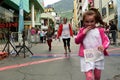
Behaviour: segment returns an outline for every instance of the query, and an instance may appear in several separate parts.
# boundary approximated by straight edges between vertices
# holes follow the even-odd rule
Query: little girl
[[[52,41],[52,37],[54,33],[54,32],[51,28],[51,26],[49,26],[46,34],[47,42],[49,49],[49,51],[51,51],[52,45],[51,46]]]
[[[101,28],[99,25],[97,28],[96,24],[99,23],[101,24],[100,20],[98,19],[100,15],[98,15],[95,11],[91,10],[86,11],[83,15],[83,27],[81,28],[80,29],[75,39],[75,43],[78,44],[80,44],[79,52],[81,67],[81,71],[85,73],[86,77],[86,80],[100,80],[101,74],[101,70],[105,69],[104,68],[104,58],[101,60],[96,61],[92,61],[86,62],[85,58],[85,54],[84,51],[88,49],[92,49],[96,48],[105,55],[108,55],[106,51],[107,47],[108,49],[109,44],[109,40],[105,33],[104,32],[104,27],[103,29],[101,25]]]

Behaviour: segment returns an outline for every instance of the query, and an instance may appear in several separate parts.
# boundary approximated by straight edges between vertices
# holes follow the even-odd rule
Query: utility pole
[[[99,0],[99,8],[101,16],[102,16],[102,0]]]
[[[102,0],[99,0],[99,5],[100,13],[102,16]]]

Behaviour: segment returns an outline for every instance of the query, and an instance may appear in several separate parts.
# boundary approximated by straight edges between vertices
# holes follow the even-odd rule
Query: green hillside
[[[73,15],[73,13],[71,12],[64,12],[66,13],[61,13],[61,17],[67,17],[69,20]]]
[[[72,13],[73,9],[73,0],[62,0],[54,4],[53,5],[53,6],[56,12],[62,16],[63,17],[71,18],[73,15],[73,11]]]

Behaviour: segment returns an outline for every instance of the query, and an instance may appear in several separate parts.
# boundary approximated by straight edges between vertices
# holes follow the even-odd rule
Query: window
[[[106,17],[106,7],[103,7],[102,10],[102,16],[105,17]]]

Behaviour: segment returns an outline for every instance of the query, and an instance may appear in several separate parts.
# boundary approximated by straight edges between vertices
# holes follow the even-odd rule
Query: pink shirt
[[[31,33],[32,35],[36,34],[36,30],[35,29],[31,29]]]
[[[79,32],[76,37],[75,39],[75,43],[78,44],[80,44],[79,52],[78,55],[82,57],[84,57],[84,52],[83,51],[85,48],[83,43],[84,39],[86,36],[87,35],[83,32],[85,28],[80,28]],[[108,55],[107,51],[106,50],[108,47],[110,43],[110,42],[107,36],[104,32],[104,28],[98,28],[100,35],[103,47],[105,48],[104,53],[104,55]]]

